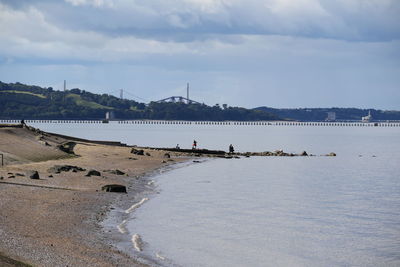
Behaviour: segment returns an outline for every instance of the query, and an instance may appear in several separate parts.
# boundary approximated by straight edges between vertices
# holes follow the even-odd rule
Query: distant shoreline
[[[272,126],[327,126],[332,127],[336,126],[343,127],[369,127],[373,126],[378,127],[400,127],[400,120],[383,120],[367,121],[347,120],[325,121],[301,121],[287,120],[265,121],[202,121],[180,120],[113,120],[106,123],[111,123],[127,125],[169,125],[184,126],[188,125],[199,126]],[[101,124],[102,120],[27,120],[24,122],[31,124]],[[19,124],[20,120],[0,120],[0,125],[10,125],[14,127]]]

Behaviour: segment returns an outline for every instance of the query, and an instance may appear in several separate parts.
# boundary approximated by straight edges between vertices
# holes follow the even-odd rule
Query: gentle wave
[[[125,213],[129,214],[130,213],[139,207],[145,202],[149,199],[147,198],[143,198],[140,202],[133,204],[129,209],[125,210]]]
[[[131,240],[135,249],[139,252],[141,252],[143,250],[142,245],[143,247],[143,242],[140,236],[141,235],[135,234],[133,235]]]
[[[126,234],[128,232],[126,228],[126,226],[127,220],[123,220],[123,222],[117,226],[119,232],[123,234]]]
[[[158,253],[155,254],[158,259],[165,260],[166,258]]]

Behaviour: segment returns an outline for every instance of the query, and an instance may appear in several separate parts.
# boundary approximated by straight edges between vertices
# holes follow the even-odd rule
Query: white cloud
[[[154,38],[161,32],[169,35],[172,40],[177,33],[218,34],[251,34],[301,36],[312,38],[325,38],[364,41],[392,40],[400,38],[399,20],[400,2],[396,0],[340,0],[336,1],[326,0],[187,0],[137,0],[133,1],[123,0],[65,0],[76,7],[70,10],[65,9],[60,16],[70,20],[76,16],[89,16],[81,21],[80,27],[84,28],[108,31],[112,29],[116,34],[137,34],[138,29]],[[80,13],[79,6],[113,7],[99,11]],[[104,17],[108,18],[105,22]]]
[[[16,1],[0,0],[0,80],[6,77],[16,77],[16,81],[26,81],[24,77],[33,77],[33,81],[50,79],[47,71],[58,80],[68,73],[85,89],[93,89],[95,84],[100,87],[127,86],[136,83],[137,88],[148,88],[146,83],[151,83],[152,89],[144,94],[136,93],[149,99],[165,96],[165,88],[177,88],[190,79],[195,87],[204,89],[196,93],[208,103],[215,104],[215,95],[219,95],[219,101],[235,105],[245,102],[247,106],[268,104],[264,98],[278,106],[296,106],[296,102],[308,103],[317,96],[323,105],[333,104],[349,91],[354,93],[350,100],[360,104],[359,95],[368,90],[381,93],[369,93],[374,97],[361,99],[370,104],[379,98],[382,103],[395,103],[399,96],[389,97],[399,84],[400,32],[398,20],[400,2],[389,0],[291,0],[112,0],[68,0],[56,3],[50,0],[21,0],[20,5],[15,5]],[[335,94],[330,99],[320,100],[333,90]],[[57,66],[48,69],[44,67],[49,64]]]
[[[124,61],[137,58],[147,54],[159,54],[172,55],[178,53],[195,53],[197,52],[185,44],[179,44],[148,39],[143,39],[132,36],[113,37],[92,31],[75,31],[62,29],[55,26],[46,21],[44,14],[33,6],[26,10],[14,10],[0,4],[0,40],[0,55],[21,58],[28,57],[48,59],[69,60],[83,60],[103,62],[112,61]]]
[[[114,5],[114,1],[112,0],[65,0],[66,2],[71,4],[74,6],[78,6],[87,5],[97,7],[113,7]]]

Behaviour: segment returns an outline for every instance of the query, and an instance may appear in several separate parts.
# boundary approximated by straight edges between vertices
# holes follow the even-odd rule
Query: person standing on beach
[[[197,147],[197,142],[195,139],[193,142],[192,149],[196,149]]]
[[[234,153],[234,148],[232,144],[230,144],[229,147],[229,152],[230,154]]]

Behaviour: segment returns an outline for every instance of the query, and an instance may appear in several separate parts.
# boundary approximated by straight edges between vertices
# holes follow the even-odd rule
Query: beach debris
[[[163,160],[162,163],[167,163],[167,161]]]
[[[326,155],[327,156],[335,157],[336,155],[336,153],[332,152]]]
[[[2,176],[0,176],[0,180],[3,180],[5,178]]]
[[[81,171],[85,171],[85,169],[77,166],[67,165],[56,165],[48,169],[48,172],[53,173],[58,173],[71,171],[76,172]]]
[[[47,177],[52,178],[53,178],[53,175],[50,175]]]
[[[126,186],[117,184],[111,184],[109,185],[105,185],[101,187],[102,191],[109,192],[126,193],[127,193]]]
[[[306,151],[304,151],[299,155],[302,156],[308,156],[308,155]]]
[[[141,235],[135,234],[133,235],[131,240],[136,251],[141,252],[143,250],[142,245],[143,247],[143,242],[140,236]]]
[[[148,152],[144,153],[147,155],[145,156],[150,156],[152,155]]]
[[[140,149],[140,150],[133,148],[132,147],[131,152],[132,154],[139,155],[144,155],[144,150]]]
[[[127,158],[130,160],[137,160],[139,159],[132,157]]]
[[[171,158],[171,155],[169,153],[165,153],[164,156],[164,158]]]
[[[14,178],[16,177],[13,175],[12,175],[8,177],[9,179]]]
[[[19,177],[25,176],[25,174],[17,173],[16,172],[15,176],[21,176]]]
[[[40,179],[39,174],[37,171],[31,170],[32,171],[28,171],[26,172],[26,176],[27,176],[31,179]]]
[[[193,163],[200,163],[200,161],[196,160],[194,160]]]
[[[99,171],[92,169],[90,170],[89,170],[87,174],[84,176],[89,176],[87,177],[94,176],[101,176],[101,173]]]

